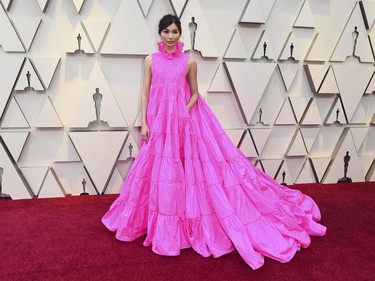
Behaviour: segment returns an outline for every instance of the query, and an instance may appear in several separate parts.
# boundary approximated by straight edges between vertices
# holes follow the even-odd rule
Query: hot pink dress
[[[301,247],[308,247],[310,243],[310,235],[325,235],[326,228],[318,223],[320,216],[319,208],[312,199],[299,191],[290,189],[281,185],[254,166],[231,141],[201,95],[189,113],[185,107],[190,98],[190,88],[186,75],[189,55],[182,52],[183,44],[178,42],[178,51],[168,54],[159,42],[159,52],[152,54],[152,80],[147,111],[147,122],[151,135],[148,143],[141,143],[141,148],[126,179],[121,193],[101,220],[109,230],[116,232],[116,238],[125,241],[131,241],[147,233],[144,244],[151,247],[156,254],[172,256],[179,255],[181,249],[191,247],[201,255],[218,257],[236,249],[246,262],[255,270],[264,264],[264,255],[284,263],[289,261]]]

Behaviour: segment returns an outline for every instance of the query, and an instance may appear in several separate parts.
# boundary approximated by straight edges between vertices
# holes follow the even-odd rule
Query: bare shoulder
[[[188,66],[189,69],[197,69],[197,64],[195,58],[191,55],[189,55]]]
[[[152,55],[147,55],[145,58],[145,64],[147,65],[151,65],[152,61]]]

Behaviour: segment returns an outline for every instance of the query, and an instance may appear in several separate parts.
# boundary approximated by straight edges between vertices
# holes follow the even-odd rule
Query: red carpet
[[[179,257],[166,257],[153,254],[150,248],[145,248],[142,244],[144,237],[132,242],[120,242],[115,239],[114,234],[105,229],[101,224],[100,219],[117,196],[109,195],[101,196],[71,197],[56,199],[41,199],[6,201],[0,201],[0,280],[152,280],[156,281],[167,280],[289,280],[375,280],[375,182],[365,183],[325,185],[317,184],[293,186],[314,198],[321,210],[323,218],[321,222],[328,227],[327,237],[313,237],[311,246],[298,252],[291,262],[282,264],[267,258],[263,267],[255,271],[251,270],[236,252],[217,258],[203,258],[190,249],[183,250]]]

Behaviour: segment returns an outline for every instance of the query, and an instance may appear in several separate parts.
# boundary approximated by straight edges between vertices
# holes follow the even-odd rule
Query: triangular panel
[[[0,33],[1,35],[0,40],[0,44],[6,53],[7,52],[25,52],[25,50],[20,40],[9,19],[6,13],[1,5],[0,6]]]
[[[295,182],[295,183],[299,184],[306,183],[315,183],[317,180],[315,175],[314,170],[311,163],[309,159],[307,160],[306,160],[298,177]]]
[[[2,119],[1,128],[30,128],[29,124],[21,110],[14,97],[12,97],[3,120]]]
[[[68,41],[66,47],[66,52],[71,54],[78,53],[76,54],[83,53],[91,54],[95,52],[92,47],[90,43],[90,39],[86,33],[81,22],[77,22],[77,24],[72,34],[72,35]]]
[[[51,0],[37,0],[38,4],[39,4],[40,8],[43,12],[46,12],[48,5],[50,1]]]
[[[225,131],[228,136],[236,147],[238,147],[239,143],[241,139],[244,134],[244,130],[242,129],[226,129]]]
[[[44,88],[33,66],[30,61],[30,60],[27,59],[24,64],[21,72],[16,85],[15,90],[17,90],[21,91],[29,89],[28,87],[37,91],[44,91]]]
[[[310,150],[312,147],[320,131],[320,128],[300,128],[301,133],[304,141],[304,143],[308,152],[310,152]]]
[[[295,134],[286,153],[286,156],[303,156],[307,155],[306,147],[305,146],[300,130],[296,130]]]
[[[255,148],[249,132],[245,130],[245,134],[243,138],[239,147],[240,149],[244,154],[246,156],[250,158],[253,157],[257,157],[258,155]]]
[[[115,17],[111,23],[111,27],[101,50],[101,54],[118,54],[141,55],[147,55],[154,52],[154,43],[151,34],[141,10],[136,0],[125,0],[122,1]],[[142,36],[142,40],[129,40],[129,38],[138,38],[140,33]],[[133,23],[129,25],[129,19]]]
[[[246,50],[244,44],[244,43],[237,28],[234,32],[234,33],[229,44],[227,49],[224,55],[224,58],[228,59],[229,58],[241,59],[245,59],[249,57],[249,55]]]
[[[317,93],[324,79],[324,78],[329,70],[329,66],[325,65],[311,64],[307,64],[303,66],[312,92]]]
[[[314,170],[318,178],[318,181],[321,182],[324,175],[327,169],[330,162],[331,162],[331,158],[327,157],[324,157],[320,158],[311,158]]]
[[[8,149],[12,156],[15,162],[17,162],[20,156],[26,142],[28,135],[29,137],[29,132],[3,132],[5,133],[0,133],[0,135]]]
[[[99,52],[103,42],[103,40],[111,22],[105,21],[84,20],[82,23],[87,32],[87,33],[89,37],[88,38],[91,42],[94,48],[94,51]]]
[[[341,97],[347,116],[348,120],[351,120],[356,109],[360,101],[362,96],[366,90],[368,84],[374,72],[374,67],[371,65],[366,65],[363,64],[359,65],[333,65],[333,67],[336,79],[340,92]]]
[[[305,59],[307,61],[323,62],[327,60],[329,58],[328,57],[325,45],[319,33],[316,33],[307,53]]]
[[[225,62],[226,69],[231,80],[232,86],[238,98],[241,103],[242,110],[248,122],[250,121],[264,92],[273,73],[275,68],[275,64],[265,63],[258,63],[236,62]],[[250,94],[248,85],[253,85],[252,89]]]
[[[208,92],[226,92],[231,93],[232,91],[232,89],[226,73],[222,63],[221,63],[217,69],[217,70],[214,77],[208,90]]]
[[[106,131],[104,132],[69,132],[69,135],[83,162],[97,190],[101,193],[106,186],[108,182],[127,135],[127,132],[119,131]]]
[[[262,58],[270,60],[276,59],[275,48],[270,36],[268,36],[268,34],[267,30],[263,30],[262,33],[255,50],[251,58],[254,59],[260,59]]]
[[[117,167],[114,170],[114,171],[111,178],[105,191],[105,194],[118,194],[121,192],[123,185],[123,180],[122,176]]]
[[[80,13],[83,5],[85,1],[86,0],[73,0],[74,5],[78,13]]]
[[[293,27],[308,28],[315,28],[315,23],[314,18],[312,14],[311,8],[308,0],[305,0],[303,5],[294,23]]]
[[[17,17],[12,19],[14,23],[18,33],[27,51],[29,51],[36,34],[41,22],[42,22],[42,19],[38,18],[33,18]]]
[[[145,17],[147,17],[147,15],[151,6],[153,2],[153,0],[138,0],[138,2],[142,9],[142,11]]]
[[[33,56],[31,60],[31,62],[34,66],[37,73],[41,79],[41,81],[45,89],[49,88],[53,77],[58,67],[60,61],[60,57],[37,57]]]
[[[31,198],[31,194],[29,192],[27,187],[12,163],[3,147],[0,141],[0,157],[1,161],[0,166],[2,169],[2,192],[10,195],[12,199],[27,199]]]
[[[42,128],[62,128],[63,126],[48,96],[45,101],[39,116],[35,124],[35,127]]]
[[[45,166],[39,166],[37,167],[20,167],[21,171],[29,185],[32,190],[34,194],[38,194],[40,189],[49,169],[49,167]]]
[[[330,67],[318,91],[319,94],[339,94],[340,91],[339,91],[333,71],[332,67]]]
[[[80,98],[78,105],[70,124],[70,127],[77,127],[79,128],[92,126],[89,124],[94,124],[93,129],[98,120],[105,123],[107,128],[112,127],[126,127],[127,125],[119,108],[118,104],[106,79],[97,61],[96,62],[86,84],[86,87]],[[98,101],[93,99],[97,96],[102,98],[95,99]]]
[[[278,65],[281,75],[286,91],[289,91],[290,87],[295,79],[297,75],[299,69],[299,65],[298,64],[280,63]]]
[[[185,8],[187,3],[190,0],[169,0],[171,4],[173,10],[176,16],[181,17],[182,14]]]
[[[285,99],[285,100],[281,110],[280,111],[275,122],[276,125],[280,125],[289,124],[287,125],[295,124],[297,123],[293,110],[293,109],[290,103],[289,98]]]
[[[331,56],[330,61],[345,61],[347,57],[353,56],[358,57],[361,62],[373,62],[373,56],[370,44],[368,38],[362,15],[359,6],[358,1],[347,23],[335,48]]]
[[[250,129],[251,135],[253,139],[254,143],[258,153],[261,154],[266,143],[272,131],[271,129]]]
[[[51,167],[48,171],[47,175],[45,178],[38,194],[38,198],[48,198],[65,197],[65,192],[55,173]]]
[[[282,160],[278,159],[264,159],[260,160],[266,174],[273,178],[277,177],[276,176],[276,174],[280,168],[280,167],[282,164]]]

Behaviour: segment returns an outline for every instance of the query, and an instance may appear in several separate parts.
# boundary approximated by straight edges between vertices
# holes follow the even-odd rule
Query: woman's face
[[[165,45],[166,46],[170,47],[174,47],[178,41],[181,35],[176,25],[176,24],[173,23],[167,27],[160,33],[160,37],[162,41]]]

